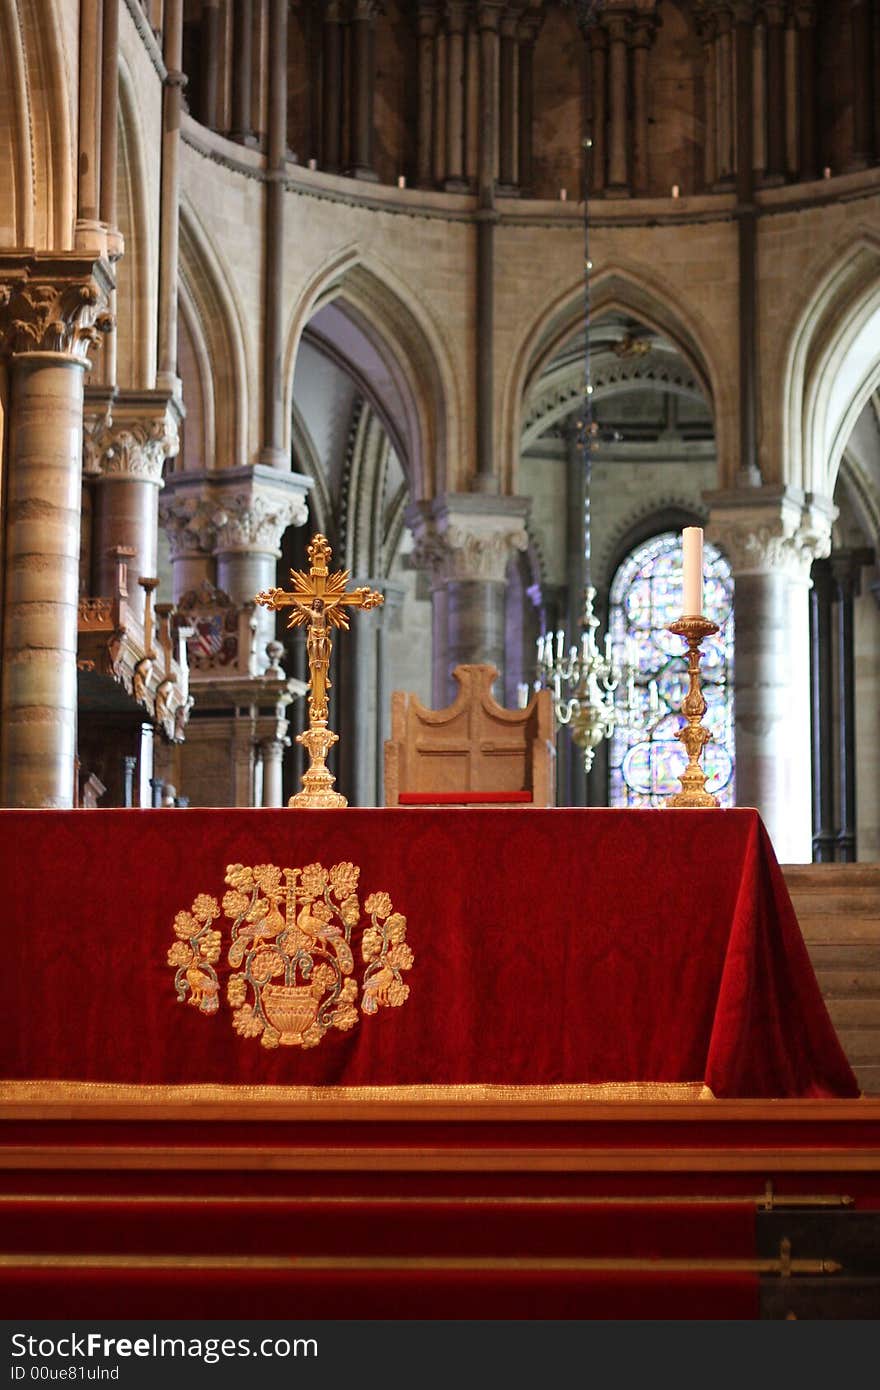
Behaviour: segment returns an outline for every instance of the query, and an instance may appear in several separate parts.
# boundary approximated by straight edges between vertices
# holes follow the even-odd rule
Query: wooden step
[[[880,863],[858,863],[854,864],[788,864],[780,866],[790,892],[805,888],[812,889],[838,887],[849,889],[855,886],[872,888],[880,893]]]
[[[861,1027],[845,1027],[836,1029],[839,1040],[853,1069],[857,1072],[861,1066],[876,1066],[880,1060],[880,1027]]]

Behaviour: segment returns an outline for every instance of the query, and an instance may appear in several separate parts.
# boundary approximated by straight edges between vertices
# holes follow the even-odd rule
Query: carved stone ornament
[[[159,522],[168,540],[172,560],[188,555],[198,553],[211,554],[214,537],[214,527],[211,520],[211,507],[205,502],[191,495],[164,497],[159,502]]]
[[[272,551],[280,554],[280,538],[289,525],[303,525],[308,518],[308,508],[303,498],[298,496],[282,497],[265,496],[251,491],[243,494],[220,494],[211,516],[215,531],[215,550],[220,551]]]
[[[82,262],[78,261],[70,278],[52,275],[42,278],[25,273],[0,286],[0,353],[14,355],[33,352],[50,352],[66,354],[87,365],[89,352],[100,344],[102,334],[113,327],[114,319],[107,310],[108,292],[113,280],[108,276],[81,275]]]
[[[831,516],[824,509],[804,505],[800,507],[789,503],[775,507],[725,515],[724,510],[710,514],[707,538],[719,545],[729,559],[734,575],[781,573],[792,579],[807,583],[813,561],[829,556],[831,548]]]
[[[412,553],[412,562],[416,568],[428,570],[435,585],[450,580],[504,581],[507,565],[513,551],[526,551],[529,539],[524,528],[516,526],[481,534],[454,525],[441,532],[430,527],[417,540]]]
[[[180,446],[176,417],[168,411],[158,416],[138,421],[116,420],[110,412],[100,418],[91,429],[84,430],[83,443],[84,472],[88,475],[154,483],[161,486],[165,460],[176,455]]]

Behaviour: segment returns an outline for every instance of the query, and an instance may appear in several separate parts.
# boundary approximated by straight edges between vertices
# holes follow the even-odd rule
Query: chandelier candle
[[[689,617],[702,615],[703,603],[703,529],[696,527],[686,527],[682,532],[683,548],[683,615]]]

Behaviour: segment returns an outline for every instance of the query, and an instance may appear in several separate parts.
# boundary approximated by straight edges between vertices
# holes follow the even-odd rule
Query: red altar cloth
[[[716,1097],[853,1097],[859,1090],[826,1011],[772,846],[756,811],[472,810],[383,809],[319,811],[278,810],[0,811],[0,879],[4,912],[4,969],[0,972],[1,1076],[6,1081],[68,1081],[163,1085],[398,1086],[572,1086],[611,1082],[703,1082]],[[168,956],[175,914],[204,892],[222,900],[227,864],[303,867],[315,862],[360,866],[360,898],[384,890],[407,920],[406,939],[414,954],[406,1003],[363,1018],[348,1032],[331,1028],[316,1047],[265,1046],[234,1031],[226,995],[228,938],[219,962],[219,1010],[210,1017],[176,999]]]

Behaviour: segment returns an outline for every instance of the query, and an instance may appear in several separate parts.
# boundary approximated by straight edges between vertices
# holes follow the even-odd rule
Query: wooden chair
[[[398,690],[392,693],[391,738],[384,743],[385,806],[445,805],[511,807],[549,807],[555,805],[555,753],[552,697],[548,689],[537,692],[525,709],[505,709],[496,702],[490,691],[498,672],[492,665],[458,665],[452,673],[461,688],[453,704],[442,710],[427,709],[414,694]]]

